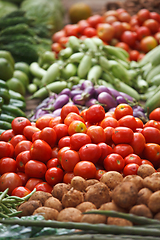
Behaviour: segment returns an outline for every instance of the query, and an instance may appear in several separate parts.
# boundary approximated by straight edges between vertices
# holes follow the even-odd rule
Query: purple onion
[[[67,95],[70,97],[71,93],[71,90],[68,88],[66,88],[62,90],[58,95],[66,94]]]
[[[81,90],[71,90],[70,97],[72,100],[73,98],[73,97],[79,94],[82,94],[83,91]]]
[[[61,108],[59,108],[54,111],[53,112],[51,116],[54,117],[60,116],[61,114]]]
[[[103,92],[99,94],[98,97],[98,102],[101,104],[103,104],[103,106],[106,110],[110,110],[109,109],[117,106],[117,102],[116,101],[110,94],[106,92]]]
[[[82,96],[81,94],[78,94],[74,96],[73,99],[74,104],[81,105],[81,106],[85,105],[85,100]]]
[[[87,100],[85,104],[86,107],[89,107],[95,104],[97,104],[98,101],[96,100],[98,99],[92,98],[88,100]]]
[[[84,90],[86,88],[91,86],[92,88],[93,86],[93,85],[92,81],[88,80],[86,80],[81,84],[81,88],[79,89]]]
[[[126,99],[122,96],[117,96],[116,98],[117,104],[126,103],[127,104],[128,103]]]
[[[55,110],[59,108],[61,108],[66,104],[69,102],[69,96],[65,95],[67,94],[63,94],[58,96],[57,97],[53,105],[53,110]]]
[[[108,88],[108,87],[101,85],[95,88],[96,96],[97,96],[102,92],[106,92],[110,94],[111,94],[109,89]]]
[[[129,101],[134,102],[136,100],[134,98],[127,94],[123,92],[120,92],[118,93]]]

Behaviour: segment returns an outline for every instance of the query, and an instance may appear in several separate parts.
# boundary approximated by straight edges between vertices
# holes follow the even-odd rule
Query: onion
[[[117,102],[116,101],[110,94],[106,92],[103,92],[99,94],[98,97],[98,101],[99,103],[105,105],[103,106],[106,110],[110,110],[109,109],[117,106]]]

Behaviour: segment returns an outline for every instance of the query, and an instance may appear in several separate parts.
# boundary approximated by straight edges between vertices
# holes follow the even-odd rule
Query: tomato
[[[158,166],[160,163],[160,145],[155,143],[146,143],[144,148],[143,153],[144,158],[148,160],[156,167],[158,167]]]
[[[88,27],[84,29],[83,33],[85,36],[90,38],[96,36],[97,34],[97,32],[95,28],[91,27]]]
[[[143,127],[145,128],[146,127],[154,127],[160,130],[160,121],[150,120],[146,122]]]
[[[125,144],[121,143],[123,144],[117,144],[117,145],[113,147],[113,152],[118,154],[122,156],[124,158],[128,155],[132,153],[133,153],[133,149],[130,144]]]
[[[61,165],[61,163],[62,155],[64,151],[69,150],[70,150],[70,147],[68,146],[66,147],[64,147],[59,150],[58,153],[57,157]]]
[[[124,31],[132,31],[132,28],[130,24],[126,22],[122,22],[122,25],[124,29]]]
[[[125,12],[127,11],[123,8],[120,8],[116,9],[116,12],[119,14],[123,12]]]
[[[84,133],[77,133],[73,134],[70,138],[70,146],[72,150],[78,151],[82,146],[86,144],[91,143],[91,138],[89,137],[90,136]]]
[[[19,178],[18,174],[11,172],[7,173],[4,173],[0,178],[0,191],[2,191],[2,192],[7,188],[9,188],[8,193],[10,196],[14,188],[19,187],[17,186],[22,186],[22,181],[20,177]]]
[[[100,126],[93,126],[95,125],[88,127],[87,131],[87,135],[89,136],[92,142],[93,143],[97,144],[101,142],[105,142],[105,134],[104,129]]]
[[[12,158],[8,157],[4,157],[0,159],[0,175],[1,175],[8,172],[16,172],[17,166],[16,161]]]
[[[67,172],[64,174],[63,181],[64,183],[69,184],[70,184],[73,177],[75,176],[73,172]]]
[[[150,18],[150,11],[148,9],[142,8],[144,9],[140,9],[137,14],[138,19],[140,22],[141,23],[142,23],[146,20]]]
[[[78,24],[68,24],[66,25],[65,25],[64,29],[66,36],[74,36],[78,37],[79,29],[79,28]]]
[[[17,143],[17,145],[15,147],[15,156],[16,158],[18,154],[24,151],[26,151],[30,150],[31,146],[32,146],[32,142],[28,140],[22,140],[21,142]]]
[[[87,120],[86,116],[87,108],[83,110],[80,112],[80,116],[84,119],[85,123]]]
[[[23,134],[26,138],[28,140],[32,141],[32,137],[35,132],[39,132],[40,130],[40,129],[34,126],[26,126],[25,128],[24,126]]]
[[[125,22],[129,23],[131,19],[131,15],[127,12],[122,12],[118,14],[118,18],[121,22]]]
[[[35,187],[37,192],[38,191],[41,191],[51,193],[53,188],[51,185],[46,182],[42,182],[38,183]]]
[[[139,41],[143,38],[147,36],[150,36],[151,34],[150,29],[148,27],[144,26],[140,26],[137,30],[136,32],[137,34],[137,38]]]
[[[131,106],[127,104],[123,103],[121,104],[120,104],[116,107],[114,112],[115,114],[116,119],[118,120],[122,117],[128,115],[133,115],[133,110]]]
[[[107,42],[111,41],[114,36],[115,30],[113,26],[111,24],[107,23],[100,23],[99,25],[98,23],[97,30],[97,36],[102,40],[105,42]]]
[[[154,38],[155,38],[158,44],[160,44],[160,32],[158,32],[154,34]]]
[[[128,44],[123,42],[118,42],[115,46],[123,49],[127,51],[128,52],[129,52],[129,48],[130,48]]]
[[[52,158],[47,162],[46,167],[47,165],[47,169],[54,167],[61,168],[61,165],[58,159],[59,158]]]
[[[64,125],[65,123],[68,127],[71,123],[72,122],[76,120],[80,121],[84,123],[84,119],[78,114],[73,112],[70,112],[66,117],[64,120]]]
[[[124,28],[121,22],[119,21],[114,21],[112,24],[112,25],[114,29],[114,37],[118,39],[120,39],[121,36],[124,31]]]
[[[87,21],[89,24],[91,26],[95,28],[97,27],[97,25],[103,22],[103,17],[102,16],[98,14],[94,14],[94,15],[89,17],[87,20]]]
[[[152,34],[156,33],[157,31],[158,33],[159,28],[159,24],[156,20],[152,19],[148,19],[143,22],[143,26],[145,26],[149,29]]]
[[[129,54],[130,61],[138,61],[139,55],[140,54],[138,50],[131,50]]]
[[[107,127],[104,129],[105,137],[105,143],[109,145],[111,145],[113,143],[112,136],[114,129],[113,127]]]
[[[101,121],[100,126],[103,128],[109,127],[109,126],[114,128],[117,127],[118,127],[118,123],[117,119],[116,119],[113,117],[106,117]]]
[[[79,110],[77,106],[71,104],[67,104],[63,106],[61,110],[61,119],[63,123],[64,121],[64,120],[70,112],[73,112],[78,114],[79,116]]]
[[[124,177],[125,176],[130,175],[137,175],[137,170],[138,172],[139,165],[135,163],[132,163],[128,164],[124,167],[123,172]]]
[[[139,118],[135,117],[135,119],[137,123],[137,128],[143,128],[143,124],[144,125],[142,120]]]
[[[108,10],[104,12],[103,17],[104,21],[106,18],[106,17],[113,16],[117,18],[118,18],[119,15],[116,10]]]
[[[109,16],[105,17],[104,22],[110,24],[111,24],[118,20],[116,16],[110,15],[112,16]]]
[[[25,187],[29,189],[30,191],[34,191],[33,190],[38,183],[43,182],[43,180],[42,179],[34,178],[29,178],[25,185]]]
[[[52,149],[51,158],[54,158],[58,156],[58,154],[59,148],[57,146]]]
[[[84,122],[78,120],[74,120],[76,121],[73,121],[69,124],[68,129],[68,133],[70,136],[74,134],[75,133],[86,133],[87,132],[87,128]]]
[[[80,20],[77,24],[78,24],[80,34],[83,35],[84,30],[89,27],[90,27],[90,25],[87,20],[83,19],[84,20]]]
[[[135,45],[136,39],[136,38],[133,32],[128,30],[127,30],[123,32],[121,36],[121,41],[127,44],[131,47],[133,47]]]
[[[106,174],[106,170],[101,169],[97,169],[96,172],[95,178],[98,180],[100,180],[100,179],[105,172]]]
[[[153,167],[154,167],[152,163],[148,160],[144,159],[142,159],[142,164],[148,164],[152,166]]]
[[[130,141],[130,145],[131,145],[133,149],[135,154],[140,155],[141,155],[141,154],[143,151],[145,144],[146,143],[145,138],[142,133],[135,132],[133,135],[133,138],[131,142]]]
[[[45,178],[46,182],[52,186],[53,186],[58,183],[62,182],[64,173],[62,169],[57,167],[52,167],[48,169],[45,174]]]
[[[144,129],[143,127],[142,133],[145,138],[147,144],[148,143],[155,143],[160,144],[160,130],[154,127],[145,127]]]
[[[74,150],[66,150],[66,151],[62,153],[61,162],[62,168],[67,172],[72,172],[75,166],[80,160],[80,158],[78,152]]]
[[[38,160],[44,162],[46,162],[51,158],[52,154],[52,150],[49,144],[43,140],[39,139],[38,139],[34,141],[30,148],[30,151],[31,159]]]
[[[26,186],[25,185],[29,178],[24,172],[20,172],[18,171],[16,172],[19,177],[21,178],[22,182],[22,186]]]
[[[101,155],[101,149],[98,145],[91,143],[90,144],[86,144],[82,146],[79,150],[79,154],[81,161],[89,161],[95,164],[96,163],[97,163]]]
[[[41,130],[46,127],[50,127],[49,126],[50,121],[54,118],[48,115],[45,115],[37,119],[36,123],[36,127]]]
[[[56,133],[57,139],[58,142],[62,137],[64,137],[68,135],[68,126],[62,123],[58,123],[60,124],[56,124],[53,128]]]
[[[122,156],[116,153],[112,153],[108,155],[104,160],[104,167],[106,171],[116,171],[121,172],[123,169],[125,165],[125,162]]]
[[[130,153],[132,154],[127,155],[124,159],[125,161],[125,165],[132,163],[135,163],[139,165],[139,167],[142,163],[142,159],[136,154]]]
[[[56,43],[52,43],[51,46],[51,50],[57,54],[57,56],[59,52],[63,49],[62,45],[58,42],[54,42]]]
[[[3,132],[2,133],[0,136],[0,141],[10,142],[10,140],[11,140],[14,135],[15,137],[14,131],[13,133],[13,129],[10,129],[6,130]]]
[[[145,53],[140,53],[138,59],[139,62],[142,58],[143,60],[143,58],[145,55]]]
[[[118,127],[116,128],[115,128],[112,134],[112,139],[115,144],[124,143],[130,143],[132,141],[133,137],[133,130],[127,127]]]
[[[31,126],[31,122],[26,118],[24,117],[17,117],[12,121],[11,125],[13,130],[15,134],[23,134],[23,130],[25,126]]]
[[[158,44],[156,40],[153,36],[147,36],[143,38],[140,42],[140,46],[142,51],[146,53],[148,52],[157,46]]]
[[[160,15],[156,12],[150,12],[150,18],[155,20],[160,23]]]
[[[66,48],[69,38],[70,37],[64,36],[60,38],[59,41],[60,46],[61,44],[62,49],[65,48]],[[58,51],[58,53],[59,53],[59,52]]]
[[[55,117],[49,121],[49,127],[51,127],[51,128],[57,125],[58,124],[62,123],[61,117],[60,116],[56,116],[58,117]]]
[[[32,139],[31,141],[33,142],[38,139],[40,138],[40,136],[41,130],[40,131],[36,131],[34,134],[33,132]]]
[[[101,165],[103,165],[103,162],[106,156],[112,153],[113,153],[113,151],[112,147],[105,143],[102,142],[97,145],[100,147],[101,151],[101,155],[97,163]]]
[[[160,121],[160,108],[157,108],[153,110],[149,115],[149,120],[151,120]]]
[[[7,157],[11,157],[12,158],[14,154],[14,148],[11,143],[3,141],[0,141],[0,158]]]
[[[98,123],[103,120],[105,116],[105,112],[104,108],[100,105],[98,104],[94,104],[96,105],[91,105],[93,106],[89,107],[86,113],[86,115],[87,121],[91,123],[92,124]]]
[[[42,162],[35,160],[29,160],[25,165],[25,172],[29,177],[36,178],[43,178],[45,175],[47,169],[46,165]]]
[[[21,197],[22,198],[26,196],[30,193],[31,193],[31,191],[25,187],[23,186],[18,186],[20,187],[16,187],[12,192],[11,195],[14,196]]]
[[[118,121],[118,125],[122,127],[127,127],[133,130],[134,132],[136,130],[137,126],[137,122],[134,116],[130,115],[128,115],[121,117]]]
[[[74,168],[73,172],[75,176],[80,176],[84,178],[85,179],[94,179],[96,174],[96,168],[94,164],[95,163],[93,163],[89,161],[81,161],[79,162],[78,162]]]
[[[57,140],[57,136],[56,132],[53,128],[49,127],[46,127],[42,129],[40,133],[39,138],[40,139],[44,141],[52,148],[55,146]]]
[[[66,36],[64,29],[63,29],[61,30],[60,30],[56,32],[52,35],[52,41],[55,42],[59,42],[59,41],[61,38]]]
[[[64,148],[62,147],[70,146],[70,136],[66,136],[64,137],[63,137],[58,141],[58,145],[59,149]]]
[[[27,140],[25,136],[20,134],[13,136],[11,140],[10,139],[10,143],[13,145],[14,149],[16,145],[20,142],[24,140]]]
[[[17,167],[19,171],[24,172],[25,170],[25,164],[31,159],[30,155],[30,151],[29,150],[21,152],[17,155],[16,160]]]

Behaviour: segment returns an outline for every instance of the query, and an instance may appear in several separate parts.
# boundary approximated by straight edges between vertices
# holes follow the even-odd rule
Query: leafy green
[[[13,11],[17,10],[18,8],[16,4],[9,2],[4,1],[6,0],[2,1],[2,0],[0,2],[0,18],[6,15],[7,14],[12,12]]]

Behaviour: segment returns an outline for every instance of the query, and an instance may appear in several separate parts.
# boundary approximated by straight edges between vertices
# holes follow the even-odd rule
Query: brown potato
[[[160,190],[158,191],[157,191],[151,194],[151,196],[149,198],[148,202],[148,206],[153,213],[158,213],[160,210]]]
[[[144,178],[144,187],[148,188],[152,191],[154,192],[160,190],[160,172],[155,172],[157,173],[154,173],[151,175]]]
[[[120,172],[114,171],[110,171],[105,173],[104,173],[100,179],[100,182],[102,182],[106,184],[110,190],[113,190],[121,181],[122,183],[123,178],[122,174],[118,173]]]
[[[38,215],[36,214],[41,215],[46,219],[44,220],[57,220],[57,217],[59,212],[55,209],[47,207],[42,206],[42,207],[37,208],[33,213],[33,215]]]
[[[104,215],[96,214],[84,214],[86,215],[82,215],[81,222],[84,222],[92,224],[105,223],[106,223],[107,219],[108,218]]]
[[[120,208],[120,207],[116,205],[114,201],[106,203],[105,203],[100,206],[99,210],[111,210],[121,212],[127,212],[126,209]]]
[[[125,209],[129,209],[135,204],[137,200],[138,190],[136,184],[132,182],[121,182],[112,192],[112,200],[120,207]]]
[[[82,212],[84,212],[88,210],[92,210],[97,208],[96,207],[93,203],[89,202],[83,202],[76,206],[77,210],[78,209]]]
[[[59,213],[61,211],[63,207],[62,208],[62,204],[57,198],[53,197],[48,198],[45,202],[44,205],[46,207],[48,207],[53,208],[57,210]]]
[[[151,175],[151,174],[155,172],[154,166],[153,168],[151,165],[147,164],[143,164],[141,165],[140,165],[137,171],[137,175],[138,175],[143,178],[144,178]]]
[[[135,183],[139,191],[142,187],[143,189],[143,178],[137,175],[128,175],[124,177],[123,180],[124,181],[128,181],[126,182],[130,181]]]
[[[71,180],[71,187],[72,187],[77,190],[80,191],[85,191],[86,187],[86,180],[80,176],[74,176]]]
[[[85,197],[85,201],[88,201],[93,203],[96,207],[97,208],[98,208],[103,204],[110,201],[109,189],[108,189],[107,185],[101,182],[95,184],[91,186],[89,186],[86,190]]]
[[[146,204],[144,205],[148,206],[148,202],[150,195],[151,197],[152,191],[150,189],[146,188],[141,188],[143,189],[140,189],[138,193],[137,200],[136,204]]]
[[[36,191],[36,192],[32,194],[32,195],[29,199],[28,201],[35,200],[39,200],[42,204],[43,206],[45,202],[49,197],[53,197],[51,196],[53,195],[47,192],[41,191]]]
[[[62,206],[65,208],[71,207],[75,207],[84,201],[84,197],[83,193],[75,189],[71,188],[68,192],[63,195],[62,200]]]
[[[133,223],[130,221],[122,218],[114,217],[108,217],[107,220],[107,224],[111,225],[124,226],[133,226]]]
[[[32,215],[34,211],[38,208],[42,206],[42,203],[38,200],[32,200],[25,202],[20,205],[17,210],[20,211],[21,211],[23,212],[18,215],[19,216],[28,216]]]
[[[154,219],[159,220],[160,220],[160,212],[159,212],[154,215]]]
[[[129,212],[129,213],[139,216],[143,216],[148,218],[152,218],[153,216],[153,215],[150,209],[144,204],[139,204],[141,205],[136,205],[131,208]]]
[[[95,179],[87,179],[86,182],[86,188],[89,186],[96,184],[94,183],[99,183],[99,180]]]
[[[82,217],[82,215],[81,211],[76,208],[72,207],[68,207],[70,208],[66,208],[60,211],[57,218],[57,221],[68,222],[80,222]]]
[[[69,191],[71,187],[70,184],[63,183],[60,183],[56,184],[53,188],[52,193],[51,191],[52,196],[60,200],[61,202],[63,194],[68,192]]]

